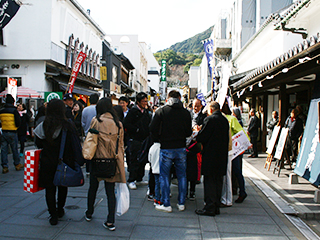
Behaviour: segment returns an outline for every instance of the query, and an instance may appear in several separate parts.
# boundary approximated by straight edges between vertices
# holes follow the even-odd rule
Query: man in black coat
[[[131,142],[129,152],[130,150],[130,159],[131,163],[129,173],[128,185],[130,189],[137,189],[135,182],[141,182],[143,178],[145,170],[145,166],[146,162],[138,162],[138,153],[142,146],[143,141],[149,136],[149,126],[151,119],[151,117],[146,108],[148,103],[147,93],[141,92],[136,95],[136,104],[129,111],[127,115],[124,119],[124,127],[128,135]]]
[[[220,203],[222,188],[223,176],[226,175],[228,159],[229,139],[229,125],[228,120],[224,117],[220,111],[220,104],[214,101],[209,104],[208,114],[211,115],[205,118],[203,126],[196,139],[203,145],[202,160],[202,166],[201,171],[204,176],[204,194],[205,208],[196,210],[196,214],[201,215],[214,216],[220,213]]]
[[[258,134],[258,130],[260,126],[259,121],[260,121],[258,117],[257,117],[255,113],[255,109],[252,108],[249,113],[250,117],[247,133],[249,136],[252,144],[253,152],[250,156],[247,157],[252,158],[256,158],[258,157],[257,142]]]

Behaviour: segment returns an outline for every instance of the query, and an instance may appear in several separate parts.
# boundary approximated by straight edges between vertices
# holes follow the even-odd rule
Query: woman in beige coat
[[[123,133],[124,135],[123,127],[116,114],[113,108],[111,98],[101,98],[96,106],[97,115],[92,120],[89,132],[85,141],[83,148],[83,152],[84,158],[89,160],[96,159],[117,158],[117,167],[115,176],[111,178],[98,178],[94,176],[94,172],[91,172],[90,177],[90,185],[88,193],[87,205],[87,209],[85,213],[85,218],[87,221],[91,221],[94,210],[94,206],[96,195],[99,185],[99,181],[104,181],[106,194],[108,201],[108,215],[107,220],[103,224],[104,227],[112,231],[115,230],[114,221],[115,223],[115,209],[116,203],[114,187],[115,187],[115,182],[125,183],[124,152]],[[118,155],[116,152],[117,139],[119,139],[118,144]]]

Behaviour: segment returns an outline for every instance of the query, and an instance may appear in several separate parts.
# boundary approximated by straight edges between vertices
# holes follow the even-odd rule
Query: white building
[[[146,51],[146,55],[148,66],[148,86],[154,90],[158,93],[159,93],[160,75],[160,70],[161,68],[159,64],[153,54],[150,48],[147,48]]]
[[[104,32],[75,0],[33,0],[31,4],[22,5],[16,15],[12,20],[3,30],[3,45],[0,46],[0,66],[6,65],[10,67],[0,75],[2,91],[5,87],[5,78],[9,76],[16,78],[20,81],[22,86],[31,88],[39,92],[43,95],[44,92],[65,90],[71,72],[71,68],[79,51],[81,50],[87,54],[87,58],[81,69],[76,82],[74,93],[83,94],[87,95],[93,92],[93,88],[102,88],[98,82],[99,78],[99,59],[101,55]],[[30,1],[25,0],[21,0],[22,3],[30,3]]]
[[[148,84],[147,80],[148,74],[148,65],[146,55],[146,51],[147,47],[145,42],[139,42],[138,35],[106,35],[106,39],[110,44],[116,54],[124,53],[124,55],[128,58],[135,68],[133,71],[133,78],[132,88],[138,92],[142,91],[147,92],[148,88]]]

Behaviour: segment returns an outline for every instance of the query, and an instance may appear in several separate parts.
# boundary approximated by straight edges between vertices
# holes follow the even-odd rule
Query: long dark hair
[[[119,120],[118,116],[113,107],[111,99],[109,98],[104,97],[99,100],[96,106],[96,110],[97,114],[96,117],[99,122],[103,122],[102,121],[100,118],[102,114],[107,113],[107,112],[111,114],[115,123],[118,128],[120,127]]]
[[[53,142],[53,136],[55,131],[59,128],[68,129],[66,130],[72,129],[71,127],[71,123],[69,122],[68,121],[65,114],[66,110],[65,105],[63,101],[59,99],[52,99],[48,104],[46,108],[46,116],[43,125],[46,138],[49,142]]]

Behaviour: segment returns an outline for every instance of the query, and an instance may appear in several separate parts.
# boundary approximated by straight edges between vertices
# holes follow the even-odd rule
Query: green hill
[[[215,26],[211,26],[211,27],[204,31],[192,37],[181,42],[177,43],[168,48],[173,50],[176,52],[187,53],[191,53],[196,54],[201,53],[205,50],[203,50],[203,44],[200,42],[203,40],[209,38],[213,30],[213,27]]]

